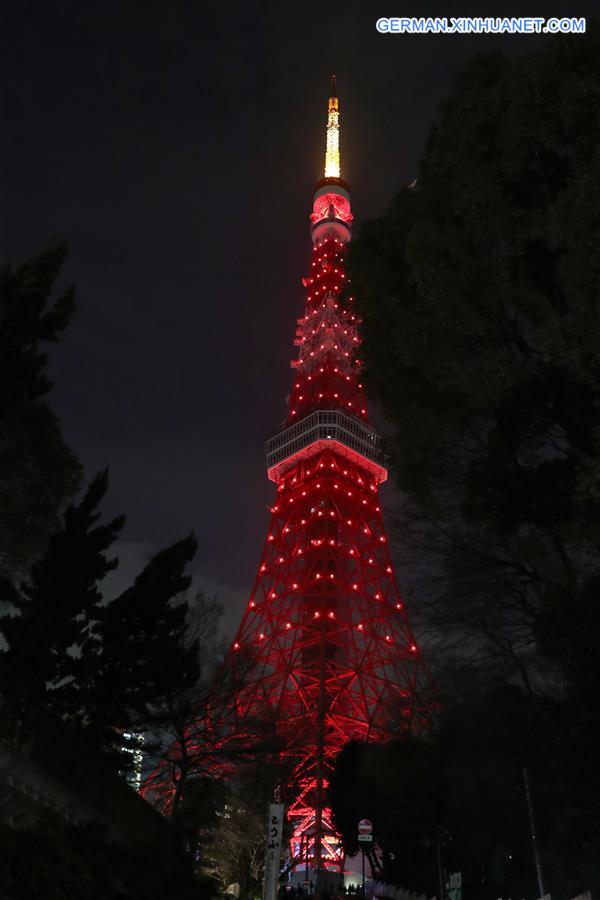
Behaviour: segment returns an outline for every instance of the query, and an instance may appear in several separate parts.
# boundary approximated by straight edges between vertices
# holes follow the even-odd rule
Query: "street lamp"
[[[358,824],[358,840],[361,847],[362,855],[362,898],[365,899],[365,856],[364,843],[373,843],[373,834],[372,836],[373,827],[371,821],[367,819],[362,819]]]

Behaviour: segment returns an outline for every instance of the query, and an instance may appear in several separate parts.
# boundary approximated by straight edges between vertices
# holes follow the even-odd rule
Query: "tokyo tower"
[[[294,373],[286,426],[266,443],[268,477],[276,484],[276,497],[256,581],[229,655],[248,654],[252,661],[236,700],[237,720],[270,720],[293,770],[293,799],[286,812],[292,828],[291,853],[303,873],[305,864],[317,872],[343,872],[343,854],[332,823],[327,797],[328,780],[337,754],[349,739],[382,741],[418,726],[417,687],[423,665],[397,588],[378,497],[379,486],[387,479],[380,435],[369,423],[361,373],[359,321],[343,265],[353,221],[347,185],[341,177],[339,142],[339,106],[334,76],[328,110],[324,177],[317,183],[310,220],[312,251],[309,273],[302,281],[306,291],[304,315],[298,320],[295,342],[299,352],[291,364]]]

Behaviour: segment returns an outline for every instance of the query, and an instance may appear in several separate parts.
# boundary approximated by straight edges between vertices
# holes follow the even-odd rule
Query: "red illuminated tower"
[[[338,102],[334,78],[328,111],[325,177],[317,183],[310,220],[313,248],[309,274],[302,280],[306,290],[305,311],[296,328],[297,358],[292,361],[294,376],[285,428],[266,443],[268,477],[278,486],[265,546],[250,599],[230,653],[250,656],[252,663],[236,702],[237,716],[248,721],[268,717],[276,728],[293,769],[294,799],[287,811],[293,830],[292,856],[299,861],[308,855],[310,867],[318,871],[340,871],[343,861],[327,803],[328,778],[336,756],[350,738],[379,741],[414,727],[419,717],[415,696],[420,667],[419,654],[397,589],[378,498],[379,486],[387,477],[379,434],[369,423],[361,375],[359,323],[347,285],[344,259],[353,220],[347,186],[340,176]]]

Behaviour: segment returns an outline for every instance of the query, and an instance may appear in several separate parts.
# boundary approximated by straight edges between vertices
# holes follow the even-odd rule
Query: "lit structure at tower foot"
[[[414,727],[419,717],[415,695],[421,667],[419,653],[397,589],[378,497],[379,486],[387,477],[379,435],[369,423],[361,375],[359,323],[348,288],[343,262],[353,220],[348,191],[340,176],[338,97],[329,98],[325,176],[317,185],[310,219],[313,247],[310,271],[302,281],[306,290],[305,310],[296,330],[297,358],[292,361],[294,375],[286,427],[267,442],[267,475],[278,486],[268,533],[252,594],[230,652],[230,664],[235,667],[235,654],[251,662],[235,702],[237,721],[272,721],[293,771],[293,800],[287,811],[292,828],[291,853],[303,873],[307,857],[312,870],[342,871],[343,857],[332,823],[327,798],[329,777],[337,754],[349,739],[382,741]]]

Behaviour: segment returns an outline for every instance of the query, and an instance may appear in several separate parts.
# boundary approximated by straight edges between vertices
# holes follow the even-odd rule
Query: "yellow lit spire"
[[[325,178],[333,177],[340,178],[339,122],[339,107],[338,98],[336,94],[336,79],[334,74],[331,79],[332,90],[328,103],[328,112],[327,137],[325,159]]]

